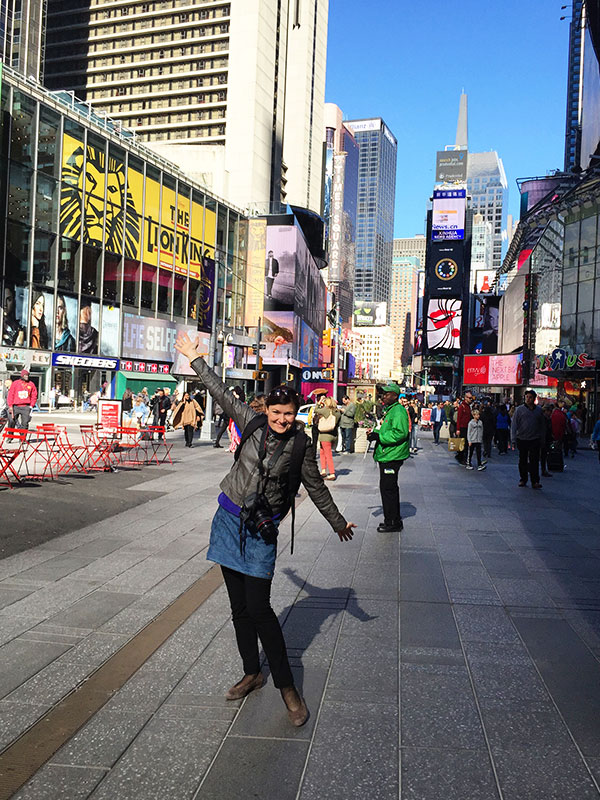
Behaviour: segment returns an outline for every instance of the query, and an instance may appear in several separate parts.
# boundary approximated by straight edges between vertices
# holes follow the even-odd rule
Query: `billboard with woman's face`
[[[78,352],[86,354],[98,354],[99,336],[99,303],[83,299],[82,298],[79,316],[79,339]]]
[[[47,292],[34,289],[31,298],[30,329],[29,346],[33,349],[42,349],[47,350],[52,349],[53,339],[52,341],[54,299],[53,295]]]
[[[77,298],[72,296],[59,293],[56,299],[55,324],[54,331],[54,343],[53,350],[60,352],[75,352],[76,348],[77,320]]]
[[[27,347],[28,288],[24,287],[16,287],[10,284],[4,284],[3,310],[2,345],[6,347]]]

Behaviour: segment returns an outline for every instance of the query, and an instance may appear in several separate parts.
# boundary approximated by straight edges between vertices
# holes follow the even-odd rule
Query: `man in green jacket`
[[[407,410],[398,402],[402,391],[398,385],[391,383],[383,388],[384,415],[378,431],[370,431],[368,435],[369,441],[376,441],[374,458],[380,465],[380,488],[384,517],[384,522],[377,527],[377,532],[400,532],[404,528],[400,512],[400,499],[398,483],[398,471],[409,456],[409,420]]]

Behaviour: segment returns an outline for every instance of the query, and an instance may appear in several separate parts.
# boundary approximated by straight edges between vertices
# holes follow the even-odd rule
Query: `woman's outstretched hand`
[[[339,536],[340,541],[350,541],[353,537],[353,528],[356,528],[356,524],[349,522],[343,530],[337,532],[338,538]]]
[[[205,356],[208,354],[202,354],[197,351],[197,343],[192,342],[188,334],[184,332],[178,333],[178,336],[175,345],[175,349],[191,361],[200,356]]]

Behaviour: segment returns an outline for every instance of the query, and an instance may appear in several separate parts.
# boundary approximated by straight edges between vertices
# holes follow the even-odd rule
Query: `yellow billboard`
[[[145,186],[144,227],[143,250],[143,259],[144,263],[154,266],[158,266],[158,251],[159,245],[158,241],[159,229],[160,197],[160,185],[156,180],[146,177]]]
[[[130,166],[127,173],[127,208],[126,212],[128,221],[137,218],[138,224],[137,236],[133,226],[127,225],[125,231],[125,257],[132,260],[139,261],[141,257],[142,223],[143,198],[144,192],[144,178],[142,173]]]

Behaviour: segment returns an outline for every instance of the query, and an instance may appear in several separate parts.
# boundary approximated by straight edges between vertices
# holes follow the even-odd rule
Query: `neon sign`
[[[596,359],[589,358],[587,353],[571,354],[567,352],[564,348],[555,348],[550,355],[542,355],[536,357],[536,365],[538,370],[555,371],[567,369],[583,369],[596,368]]]

